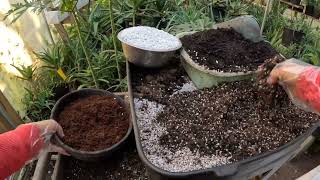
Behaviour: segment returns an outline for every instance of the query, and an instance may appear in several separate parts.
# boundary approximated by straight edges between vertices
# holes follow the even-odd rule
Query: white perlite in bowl
[[[172,172],[187,172],[201,169],[205,169],[226,164],[228,164],[229,160],[228,158],[215,155],[207,156],[202,156],[197,152],[192,152],[188,147],[184,147],[177,151],[173,152],[166,148],[160,145],[159,140],[161,136],[166,132],[166,128],[162,126],[156,122],[156,118],[159,113],[162,112],[165,106],[145,99],[134,98],[135,109],[142,147],[145,155],[148,160],[153,164],[158,167],[164,170]]]
[[[152,51],[173,51],[179,49],[182,45],[180,40],[176,37],[166,32],[152,27],[142,26],[136,26],[138,27],[134,27],[128,28],[120,32],[118,36],[119,40],[129,45],[142,49]]]

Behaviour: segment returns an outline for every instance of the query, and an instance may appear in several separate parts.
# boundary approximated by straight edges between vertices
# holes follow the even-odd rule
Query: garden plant
[[[315,65],[320,65],[320,33],[304,15],[284,15],[288,8],[279,1],[275,0],[267,17],[263,35],[266,42],[260,42],[259,46],[253,45],[231,29],[223,30],[211,30],[214,25],[244,15],[251,15],[262,25],[264,10],[262,6],[243,0],[107,0],[89,1],[88,5],[82,9],[76,9],[77,0],[62,0],[58,6],[54,6],[53,0],[25,0],[21,3],[15,4],[6,16],[14,22],[29,10],[35,13],[40,13],[47,9],[53,8],[70,13],[73,20],[71,24],[66,26],[67,39],[59,38],[39,52],[35,52],[37,59],[35,64],[27,67],[16,64],[12,65],[21,73],[20,80],[26,82],[24,102],[26,114],[25,121],[37,121],[49,118],[52,109],[56,101],[70,91],[86,88],[104,89],[112,92],[127,91],[127,79],[125,58],[117,34],[125,28],[141,25],[155,27],[175,35],[182,32],[199,31],[196,35],[183,38],[184,48],[188,49],[191,56],[198,64],[223,71],[254,71],[264,62],[273,58],[280,54],[286,58],[296,58]],[[130,65],[133,92],[136,96],[134,100],[142,144],[149,160],[162,169],[174,172],[185,172],[232,163],[276,149],[296,138],[306,131],[318,119],[313,115],[302,111],[293,106],[287,98],[271,97],[270,103],[275,103],[275,108],[270,108],[269,104],[263,104],[264,100],[260,92],[258,81],[233,82],[202,91],[196,90],[176,56],[175,62],[164,69],[149,70]],[[102,168],[99,177],[112,177],[112,174],[105,175],[106,169],[96,165],[83,164],[77,161],[72,160],[67,163],[68,177],[81,170],[78,176],[96,179],[89,168],[96,167]],[[212,43],[208,42],[209,33],[214,43],[223,40],[213,35],[224,31],[225,43],[220,42],[218,48],[212,49]],[[99,146],[84,145],[83,147],[75,142],[77,137],[66,139],[72,146],[85,150]],[[236,54],[242,51],[247,51],[239,54],[247,60],[242,64],[234,61],[228,51],[232,51]],[[127,177],[144,177],[145,169],[139,164],[137,173],[133,175],[123,174]],[[309,5],[313,5],[313,17],[319,10],[317,0],[308,0]],[[243,50],[231,43],[231,37],[248,46]],[[289,111],[289,116],[300,117],[303,121],[292,118],[286,124],[282,124],[288,117],[280,112]],[[258,128],[250,127],[248,131],[242,130],[248,127],[248,124],[255,124]],[[134,161],[128,160],[125,164],[136,163],[138,158],[133,157]],[[252,117],[245,122],[239,119],[246,119],[244,112]],[[281,90],[277,89],[275,96],[285,94]],[[217,124],[208,122],[209,118],[214,118]],[[64,127],[68,128],[68,122],[61,121]],[[269,115],[265,117],[257,116],[262,113]],[[189,157],[179,161],[180,156]],[[205,101],[213,97],[216,101]],[[210,57],[210,63],[203,60]],[[271,69],[265,69],[268,75]],[[189,120],[200,120],[194,123]],[[259,142],[252,139],[260,138]],[[212,134],[212,128],[217,130]],[[154,143],[154,147],[147,146]],[[188,97],[191,101],[185,102]],[[184,166],[189,163],[193,166]]]

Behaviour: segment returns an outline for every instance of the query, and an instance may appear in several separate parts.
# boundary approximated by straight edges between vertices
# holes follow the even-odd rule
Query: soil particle
[[[170,95],[174,92],[181,89],[184,84],[191,81],[187,78],[187,75],[182,66],[179,62],[178,58],[173,59],[171,64],[162,69],[143,69],[132,65],[132,75],[133,79],[132,80],[133,92],[139,96],[165,105]]]
[[[135,109],[138,120],[139,118],[138,124],[139,128],[142,147],[148,160],[157,166],[165,170],[173,172],[186,172],[194,170],[210,168],[210,167],[215,166],[223,165],[229,163],[228,158],[222,156],[216,155],[202,155],[198,152],[193,152],[187,147],[183,147],[175,151],[171,151],[169,148],[160,145],[159,140],[162,135],[166,133],[166,128],[157,122],[156,123],[156,118],[159,113],[163,111],[164,105],[149,101],[145,99],[139,99],[135,98],[134,101],[135,105]]]
[[[240,72],[253,71],[257,70],[259,65],[260,65],[266,60],[273,57],[278,54],[271,46],[269,43],[263,41],[255,43],[250,41],[246,39],[239,33],[232,29],[213,29],[209,30],[200,32],[181,38],[182,43],[184,48],[195,62],[206,67],[211,70],[213,69],[218,71],[225,72]]]
[[[275,107],[280,105],[280,107],[283,102],[281,101],[287,101],[287,95],[284,89],[278,84],[274,84],[272,85],[267,82],[267,80],[270,74],[273,69],[277,64],[282,62],[286,59],[280,56],[274,56],[276,57],[267,60],[260,66],[257,72],[257,75],[256,86],[258,86],[258,94],[259,98],[263,99],[262,104],[257,106],[260,108],[264,108],[262,107],[268,108],[271,106]]]
[[[105,161],[99,162],[85,162],[77,160],[70,158],[64,159],[64,179],[69,180],[148,180],[148,175],[146,171],[145,167],[139,158],[137,151],[135,147],[133,139],[131,145],[127,147],[125,151],[114,155],[109,159]]]
[[[265,104],[263,99],[259,98],[258,88],[253,81],[243,81],[225,84],[219,87],[202,91],[196,91],[184,93],[174,96],[170,99],[168,104],[157,118],[157,121],[166,128],[166,133],[160,137],[160,145],[175,151],[181,148],[188,147],[193,152],[198,152],[202,155],[221,155],[225,157],[231,157],[231,161],[236,161],[245,159],[249,157],[273,150],[292,140],[303,133],[314,123],[320,120],[316,114],[309,113],[299,109],[291,103],[287,96],[285,96],[286,101],[281,101],[281,105],[274,107]],[[263,106],[258,109],[257,106]]]
[[[228,83],[215,88],[202,90],[195,90],[187,85],[190,81],[185,75],[178,64],[169,68],[179,70],[167,81],[163,80],[169,72],[164,70],[151,72],[134,70],[132,75],[135,80],[133,87],[134,92],[142,88],[150,90],[152,85],[152,93],[147,91],[137,94],[134,102],[143,150],[148,160],[160,168],[173,172],[185,172],[218,166],[241,160],[266,152],[274,150],[287,143],[308,130],[314,123],[319,121],[319,117],[315,114],[306,112],[293,105],[286,94],[280,86],[270,86],[266,83],[266,79],[274,66],[283,60],[280,56],[269,60],[261,68],[257,80]],[[273,95],[269,97],[265,97],[269,93]],[[188,86],[187,91],[182,90]],[[139,77],[140,81],[135,77]]]
[[[64,142],[70,146],[76,149],[86,151],[93,151],[105,149],[110,147],[120,141],[124,137],[127,132],[129,125],[129,115],[126,110],[126,109],[122,107],[114,97],[108,96],[102,96],[95,95],[80,99],[79,99],[72,103],[63,110],[60,114],[57,120],[64,130],[65,135]]]

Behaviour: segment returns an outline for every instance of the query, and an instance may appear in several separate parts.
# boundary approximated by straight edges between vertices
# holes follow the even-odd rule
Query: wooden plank
[[[317,167],[305,174],[297,179],[298,180],[315,180],[320,178],[320,166],[317,166]]]
[[[2,92],[1,90],[0,92],[0,108],[2,108],[6,113],[10,119],[13,123],[14,124],[17,126],[20,124],[24,123],[23,122],[16,111],[14,109],[6,98]]]
[[[55,27],[58,32],[58,33],[65,44],[66,43],[70,42],[70,39],[67,32],[62,24],[54,24]]]
[[[13,129],[13,127],[9,124],[8,124],[4,118],[0,116],[0,133],[3,133]]]
[[[41,180],[46,179],[47,174],[48,172],[48,168],[49,162],[51,158],[51,153],[46,153],[44,154],[43,154],[39,157],[34,174],[32,180]]]
[[[279,1],[290,6],[296,8],[304,10],[304,6],[300,5],[293,4],[293,3],[282,0]]]
[[[62,177],[64,176],[63,173],[63,161],[64,157],[63,159],[62,155],[59,154],[57,160],[56,160],[52,176],[52,180],[61,180],[65,179]]]

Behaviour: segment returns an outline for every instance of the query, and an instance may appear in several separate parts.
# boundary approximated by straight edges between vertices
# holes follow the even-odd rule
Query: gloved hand
[[[29,123],[40,129],[40,136],[38,140],[36,141],[43,141],[44,143],[42,147],[42,151],[53,152],[57,152],[66,155],[68,155],[65,150],[51,143],[50,140],[53,134],[57,133],[60,137],[64,137],[63,129],[62,128],[56,121],[52,120],[44,120],[39,122]]]
[[[270,76],[268,79],[268,83],[272,84],[279,83],[286,91],[288,95],[294,104],[307,111],[314,112],[320,114],[320,71],[319,67],[311,65],[296,59],[290,59],[278,64],[277,64],[270,74]]]
[[[57,122],[53,120],[47,120],[43,121],[26,124],[20,125],[14,130],[1,134],[0,135],[0,179],[4,179],[13,173],[17,171],[32,159],[36,159],[40,154],[42,152],[59,152],[63,154],[67,154],[63,149],[54,145],[50,144],[50,139],[53,134],[57,132],[58,135],[62,137],[64,136],[61,126]]]

